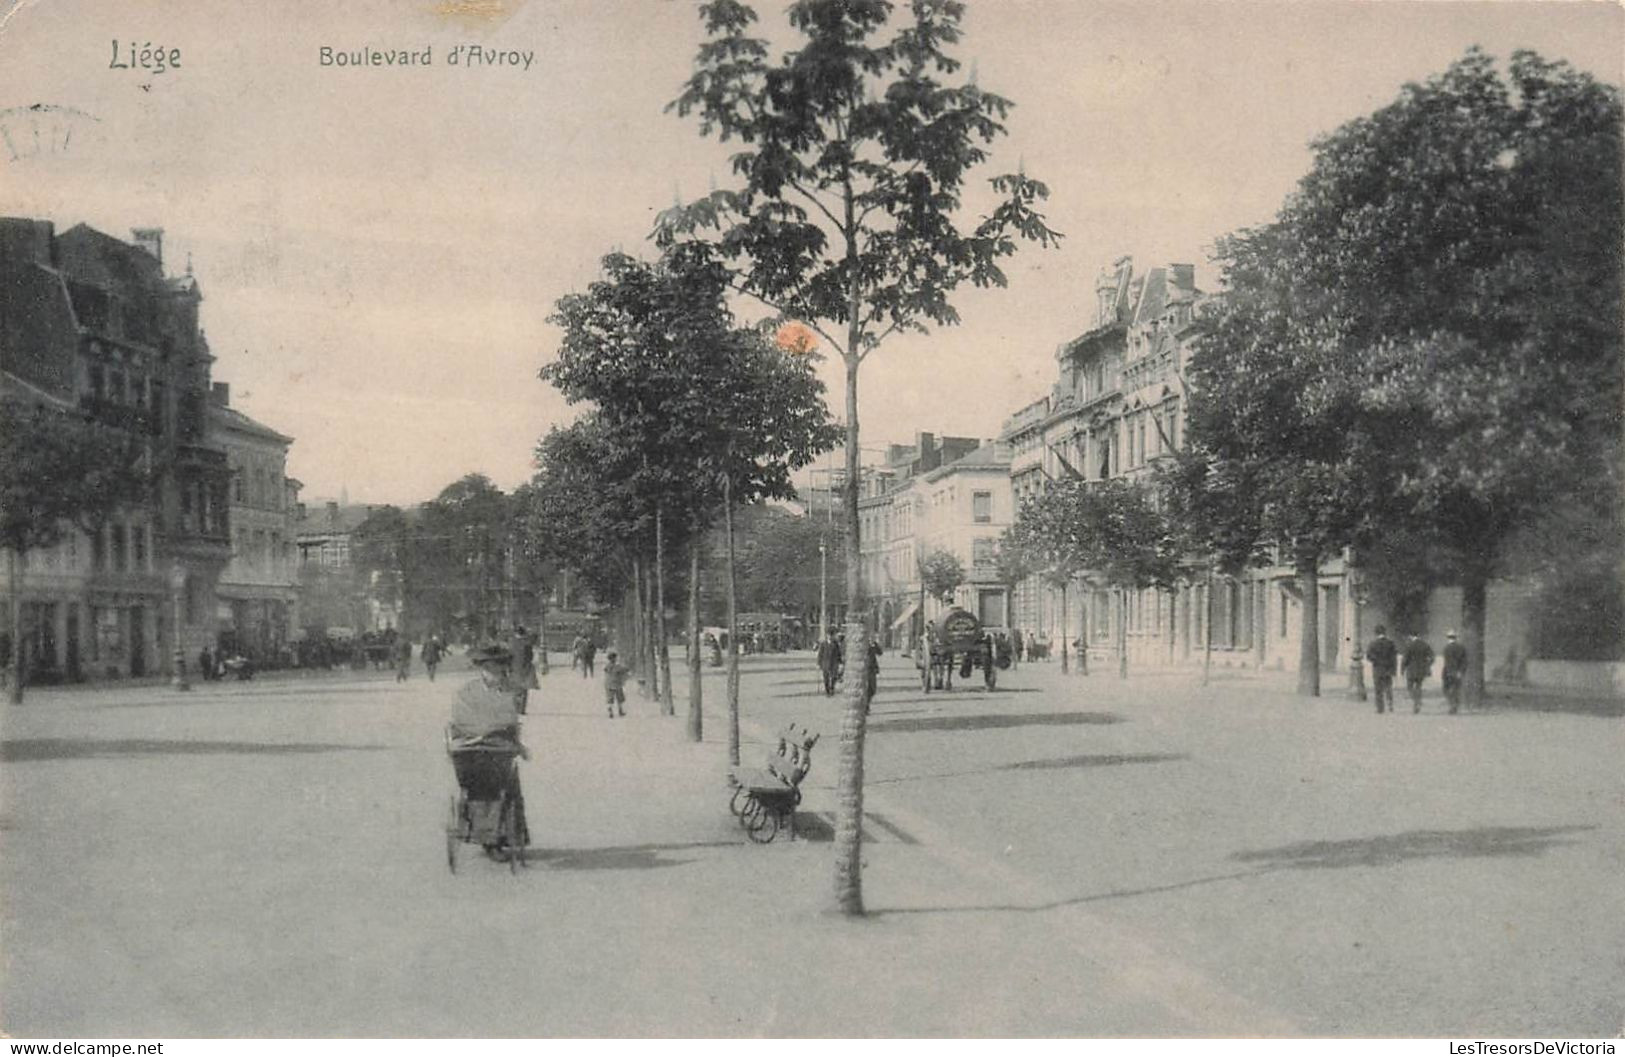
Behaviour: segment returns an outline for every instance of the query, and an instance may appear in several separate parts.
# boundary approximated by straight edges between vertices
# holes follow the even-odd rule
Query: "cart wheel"
[[[504,841],[510,873],[517,874],[523,859],[523,848],[520,838],[520,827],[518,817],[518,811],[510,804],[508,821],[505,827]]]
[[[450,813],[446,833],[446,851],[448,867],[451,873],[455,874],[456,868],[457,847],[460,841],[457,797],[452,797],[450,803]]]
[[[751,825],[747,827],[747,834],[751,841],[763,844],[772,842],[776,836],[780,825],[779,814],[777,810],[769,809],[764,806],[758,815],[754,816]]]
[[[767,811],[764,804],[752,794],[747,794],[739,816],[739,820],[742,827],[749,831],[754,827],[759,826],[759,817]]]

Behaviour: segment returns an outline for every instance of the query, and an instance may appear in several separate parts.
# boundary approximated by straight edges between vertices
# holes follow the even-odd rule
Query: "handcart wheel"
[[[739,815],[739,820],[742,827],[749,831],[753,825],[757,825],[757,817],[766,810],[761,801],[752,794],[748,793]]]
[[[451,873],[455,874],[456,868],[457,847],[460,841],[457,798],[452,796],[450,803],[450,813],[446,833],[446,851],[448,867]]]
[[[751,841],[758,843],[770,843],[775,839],[780,825],[778,811],[763,807],[759,814],[753,818],[751,825],[747,827],[747,834]]]

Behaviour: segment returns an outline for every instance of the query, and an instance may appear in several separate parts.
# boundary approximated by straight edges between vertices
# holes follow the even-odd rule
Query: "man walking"
[[[610,718],[625,717],[624,707],[625,701],[624,686],[626,677],[631,670],[619,662],[617,651],[609,650],[606,654],[606,664],[604,676],[605,699]]]
[[[512,655],[512,680],[515,688],[519,714],[523,715],[527,712],[529,691],[539,687],[534,664],[534,642],[522,624],[515,628],[511,638],[510,651]]]
[[[1364,654],[1371,665],[1373,689],[1377,713],[1393,712],[1392,688],[1396,672],[1398,651],[1396,645],[1386,634],[1386,628],[1379,624],[1376,628],[1376,637],[1368,646]]]
[[[1457,639],[1457,633],[1451,629],[1447,634],[1447,642],[1442,651],[1442,683],[1450,714],[1458,714],[1461,698],[1461,691],[1467,665],[1467,650]]]
[[[442,651],[442,648],[437,635],[431,635],[422,648],[421,655],[428,678],[433,683]]]
[[[1413,703],[1413,713],[1420,713],[1424,683],[1430,675],[1435,652],[1425,640],[1412,633],[1408,638],[1403,652],[1402,669],[1405,676],[1408,691]]]
[[[1012,668],[1018,667],[1024,658],[1023,653],[1024,642],[1022,634],[1019,628],[1014,628],[1011,633],[1011,658]]]
[[[396,682],[404,682],[409,678],[411,667],[413,648],[409,637],[402,635],[396,644]]]
[[[825,696],[833,696],[841,662],[841,649],[835,628],[828,629],[826,638],[819,642],[817,649],[817,664],[821,674]]]

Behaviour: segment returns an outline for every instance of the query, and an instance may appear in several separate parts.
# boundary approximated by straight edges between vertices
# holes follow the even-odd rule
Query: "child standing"
[[[606,652],[606,663],[603,676],[606,703],[610,718],[614,718],[618,715],[624,717],[624,705],[625,701],[624,688],[625,680],[630,671],[628,667],[619,663],[617,651],[610,650]]]

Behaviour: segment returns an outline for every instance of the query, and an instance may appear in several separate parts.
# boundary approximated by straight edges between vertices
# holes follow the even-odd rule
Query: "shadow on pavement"
[[[1078,768],[1171,762],[1189,759],[1187,754],[1142,753],[1138,754],[1091,754],[1053,759],[1031,760],[966,771],[903,775],[887,778],[868,778],[866,784],[881,785],[976,776],[1010,771]]]
[[[704,848],[741,847],[742,841],[711,841],[682,844],[650,844],[616,847],[573,849],[545,849],[532,847],[525,853],[525,861],[555,869],[576,870],[643,870],[674,867],[695,861],[691,858],[667,858],[662,853]]]
[[[312,753],[385,750],[388,746],[364,744],[237,742],[221,741],[190,741],[158,739],[79,740],[44,738],[0,742],[0,761],[11,763],[126,756],[188,755],[308,754]]]
[[[1276,849],[1233,854],[1231,860],[1258,864],[1252,868],[1132,889],[1114,889],[1063,900],[1028,905],[998,904],[873,909],[868,913],[876,917],[892,914],[971,913],[1002,912],[1036,913],[1103,901],[1172,892],[1227,881],[1251,879],[1290,869],[1393,865],[1416,859],[1540,855],[1552,847],[1575,843],[1560,836],[1597,829],[1591,825],[1551,827],[1491,827],[1454,831],[1415,831],[1391,836],[1340,841],[1303,842]]]
[[[1125,754],[1087,754],[1053,759],[1031,760],[1003,765],[996,769],[1002,771],[1082,768],[1131,764],[1145,764],[1189,760],[1188,754],[1146,753]]]
[[[832,812],[798,812],[795,817],[796,839],[814,843],[831,843],[834,839],[834,821]],[[884,834],[893,841],[907,845],[918,845],[920,841],[881,814],[865,812],[860,843],[876,843],[880,838],[877,834]]]
[[[1561,837],[1597,828],[1593,826],[1566,826],[1558,827],[1490,827],[1452,831],[1421,830],[1386,836],[1338,841],[1312,841],[1232,855],[1234,861],[1259,864],[1266,869],[1319,869],[1390,865],[1420,859],[1443,858],[1468,858],[1539,855],[1555,846],[1574,843]]]
[[[868,732],[883,733],[945,732],[974,731],[1040,726],[1104,725],[1122,722],[1122,718],[1112,713],[1090,712],[1060,713],[946,715],[909,719],[875,719],[868,724]]]

